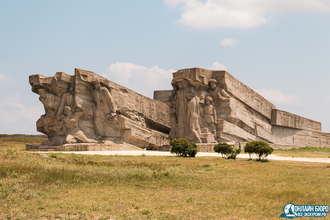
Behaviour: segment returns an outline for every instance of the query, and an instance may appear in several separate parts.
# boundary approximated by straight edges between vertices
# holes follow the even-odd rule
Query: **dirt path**
[[[175,156],[169,152],[155,151],[80,151],[70,152],[66,151],[64,152],[56,152],[59,153],[73,153],[77,154],[96,155],[124,155],[139,156],[143,155],[154,156]],[[273,155],[271,155],[267,157],[270,160],[294,161],[307,162],[309,162],[330,163],[330,158],[296,158],[279,156]],[[208,156],[221,157],[221,155],[217,153],[199,152],[196,156],[200,157],[201,156]],[[236,157],[240,158],[249,158],[248,154],[241,154]],[[44,153],[46,152],[41,152]]]

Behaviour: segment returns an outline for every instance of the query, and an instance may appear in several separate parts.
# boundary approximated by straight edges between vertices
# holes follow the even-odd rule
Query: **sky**
[[[323,131],[330,133],[330,0],[166,0],[162,1],[136,0],[107,1],[65,0],[50,1],[38,0],[14,0],[10,1],[0,0],[0,134],[39,134],[36,130],[36,121],[45,112],[37,94],[32,93],[28,75],[39,74],[49,77],[60,71],[74,76],[74,69],[78,68],[92,71],[128,88],[152,98],[154,90],[171,89],[172,73],[180,69],[197,67],[209,69],[223,69],[270,101],[279,109],[321,122]]]

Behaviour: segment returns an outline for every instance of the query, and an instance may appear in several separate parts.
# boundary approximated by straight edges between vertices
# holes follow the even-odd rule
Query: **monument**
[[[196,142],[200,151],[212,151],[215,144],[219,142],[231,142],[243,146],[247,141],[260,140],[268,142],[273,148],[286,148],[312,146],[317,147],[330,147],[330,134],[321,131],[321,123],[279,110],[270,102],[225,71],[216,71],[197,68],[179,70],[173,73],[172,90],[154,91],[154,100],[146,97],[113,82],[92,72],[79,69],[75,69],[75,75],[71,76],[61,72],[56,73],[53,78],[40,75],[30,75],[29,80],[33,92],[37,94],[45,109],[45,114],[41,116],[37,122],[37,130],[47,135],[48,140],[41,145],[27,145],[27,150],[133,150],[156,149],[168,149],[170,141],[176,138],[184,138]]]
[[[75,69],[75,75],[71,76],[61,72],[56,73],[53,77],[47,77],[40,75],[30,75],[29,80],[32,87],[32,91],[40,96],[39,99],[45,107],[45,114],[41,116],[37,122],[37,130],[47,135],[48,140],[41,145],[27,145],[27,150],[131,150],[156,149],[158,146],[169,145],[169,138],[168,134],[170,130],[169,111],[167,104],[141,95],[129,89],[108,80],[92,72],[79,69]]]
[[[170,120],[171,126],[170,139],[179,138],[185,138],[193,141],[197,143],[232,142],[244,144],[249,141],[256,140],[266,141],[275,148],[286,148],[312,146],[317,147],[330,147],[330,134],[321,131],[321,123],[291,113],[276,109],[274,105],[238,80],[226,71],[217,71],[198,68],[192,68],[188,69],[183,69],[173,73],[173,78],[172,82],[173,90],[167,91],[154,91],[154,99],[167,103],[170,108]]]

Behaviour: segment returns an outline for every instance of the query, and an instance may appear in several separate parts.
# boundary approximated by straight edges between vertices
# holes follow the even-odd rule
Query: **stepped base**
[[[29,151],[144,151],[145,149],[126,143],[121,144],[117,144],[112,142],[108,142],[104,143],[84,143],[66,144],[59,146],[36,145],[26,145],[26,150]]]

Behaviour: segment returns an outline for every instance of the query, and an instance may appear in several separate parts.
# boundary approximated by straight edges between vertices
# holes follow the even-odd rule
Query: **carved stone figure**
[[[100,85],[100,82],[96,80],[95,79],[92,83],[94,88],[94,90],[92,90],[92,96],[95,103],[94,114],[94,121],[95,133],[101,138],[106,136],[105,129],[104,127],[105,125],[104,121],[109,120],[114,120],[116,116],[117,108],[112,96],[108,89],[105,87]]]
[[[79,123],[78,122],[80,117],[82,116],[83,112],[76,112],[72,113],[71,108],[70,106],[65,106],[64,109],[64,114],[60,116],[59,120],[60,124],[58,127],[58,130],[61,135],[66,135],[66,143],[96,143],[97,141],[87,138],[84,133],[83,133],[79,127]]]
[[[235,122],[236,121],[235,116],[233,116],[233,106],[232,100],[230,96],[221,85],[219,85],[215,79],[210,79],[209,84],[211,89],[210,93],[213,99],[216,110],[219,118],[224,119],[225,119],[231,122]]]
[[[179,88],[177,92],[176,112],[178,117],[178,121],[177,136],[181,137],[185,137],[187,133],[187,108],[187,101],[186,94],[190,92],[191,90],[189,81],[187,79],[183,79],[182,81],[178,83],[178,86]]]
[[[190,93],[187,93],[186,97],[188,101],[187,108],[187,123],[189,127],[189,131],[190,131],[196,143],[202,143],[202,142],[199,136],[201,134],[199,122],[199,116],[200,118],[199,109],[199,100],[192,92],[188,92]]]
[[[217,124],[217,118],[216,111],[213,105],[213,101],[212,97],[208,96],[206,98],[206,104],[203,108],[203,119],[204,125],[205,125],[210,128],[210,132],[213,134],[215,134],[216,133],[215,124]]]
[[[212,88],[213,90],[213,99],[218,99],[222,101],[228,101],[230,100],[230,96],[227,93],[223,88],[217,86],[217,81],[215,79],[211,79],[209,83],[210,83],[211,90]]]
[[[172,89],[171,95],[168,100],[167,105],[169,106],[170,116],[170,121],[172,128],[169,134],[169,138],[171,139],[175,139],[177,134],[177,122],[176,105],[177,97],[176,93],[176,89],[174,89],[173,91]]]
[[[57,118],[62,115],[64,111],[64,107],[66,106],[70,106],[73,111],[74,108],[79,109],[81,109],[81,104],[76,101],[78,100],[74,98],[74,88],[72,83],[70,82],[69,86],[68,87],[68,92],[63,93],[61,97],[61,102],[60,102],[58,110],[56,116],[57,114]]]

